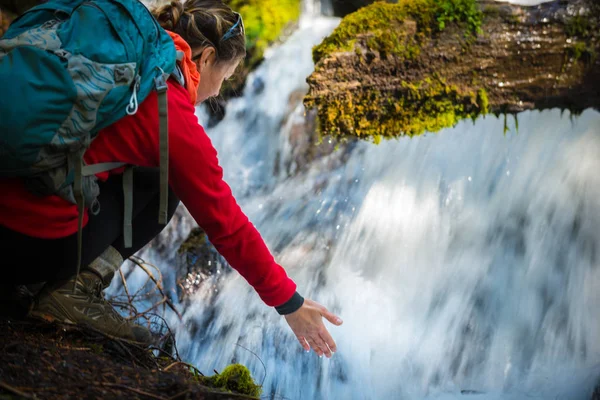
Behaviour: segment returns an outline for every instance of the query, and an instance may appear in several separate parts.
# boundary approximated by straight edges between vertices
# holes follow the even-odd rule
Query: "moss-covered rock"
[[[201,381],[203,385],[226,391],[230,391],[258,398],[262,393],[262,387],[255,383],[248,368],[240,364],[233,364],[226,367],[221,373],[208,377],[202,377]]]
[[[474,119],[488,112],[488,101],[486,91],[481,88],[477,93],[463,90],[454,85],[449,85],[439,78],[428,78],[415,84],[404,83],[399,91],[388,92],[372,90],[349,92],[347,96],[338,98],[328,105],[326,114],[321,115],[321,127],[327,127],[327,134],[334,136],[354,136],[371,139],[378,144],[382,138],[390,138],[398,136],[399,131],[408,136],[418,135],[424,132],[435,132],[452,125],[463,119],[468,118]]]
[[[192,229],[187,239],[179,246],[178,252],[176,274],[176,280],[179,300],[183,301],[187,299],[200,288],[209,277],[218,273],[227,264],[223,258],[209,241],[205,232],[199,227]]]
[[[466,25],[465,35],[474,34],[479,31],[481,23],[481,13],[478,9],[474,0],[402,0],[396,4],[378,2],[345,17],[339,27],[319,45],[313,49],[313,58],[316,63],[325,57],[337,52],[352,51],[360,38],[366,39],[366,44],[369,50],[393,54],[402,57],[412,58],[419,54],[419,45],[426,39],[425,35],[444,30],[447,23],[454,23]],[[417,35],[402,28],[407,20],[415,21],[418,30]],[[407,35],[411,36],[407,44]]]
[[[478,2],[474,0],[400,0],[396,3],[377,2],[346,16],[330,36],[312,50],[316,69],[308,79],[310,90],[304,101],[307,109],[317,109],[319,131],[322,135],[342,138],[357,137],[378,143],[381,139],[439,131],[466,118],[474,119],[487,113],[516,113],[523,110],[560,107],[575,112],[600,105],[600,63],[598,59],[600,36],[598,28],[600,12],[595,12],[594,0],[574,0],[573,9],[581,10],[575,17],[562,2],[552,2],[530,7],[494,2]]]
[[[461,46],[468,46],[469,41],[479,32],[482,16],[473,0],[402,0],[396,4],[378,2],[345,17],[338,28],[319,45],[313,49],[313,57],[317,66],[311,82],[314,90],[320,71],[331,70],[335,59],[341,63],[335,67],[338,82],[348,82],[347,90],[339,90],[335,96],[308,96],[305,101],[307,108],[318,107],[319,129],[324,135],[339,136],[356,136],[370,139],[377,143],[383,138],[395,137],[399,135],[417,135],[427,131],[433,132],[454,124],[462,118],[474,118],[488,112],[488,99],[483,88],[467,89],[447,82],[445,78],[434,73],[421,79],[404,80],[394,74],[401,68],[409,68],[413,65],[420,69],[419,62],[423,60],[422,50],[433,37],[450,27],[453,35],[457,35]],[[353,75],[347,68],[364,70],[375,69],[380,72],[385,70],[394,84],[388,85],[376,79],[374,74],[364,77]],[[350,61],[344,63],[344,58],[357,58],[360,64],[352,66]]]

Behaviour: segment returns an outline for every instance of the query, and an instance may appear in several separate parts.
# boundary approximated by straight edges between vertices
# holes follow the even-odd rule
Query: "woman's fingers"
[[[306,339],[308,343],[315,353],[317,353],[318,356],[322,356],[324,352],[323,351],[314,339],[310,337],[307,337]]]
[[[331,323],[338,326],[342,324],[343,322],[341,318],[334,314],[330,312],[329,312],[324,306],[321,311],[321,315]]]
[[[310,351],[310,346],[304,337],[297,337],[298,341],[305,351]]]
[[[327,346],[331,351],[331,352],[335,352],[337,351],[337,347],[335,342],[327,330],[324,327],[320,333],[320,337],[321,339]]]
[[[319,350],[320,350],[319,355],[320,356],[324,355],[329,358],[331,357],[332,353],[330,349],[327,344],[319,334],[320,333],[316,333],[312,336],[311,340],[315,343]]]
[[[329,359],[337,349],[336,345],[323,322],[323,318],[336,325],[341,325],[342,321],[339,317],[329,311],[321,305],[309,299],[305,299],[304,304],[296,311],[285,316],[287,322],[296,336],[300,344],[304,350],[309,351],[311,347],[318,356],[326,355]]]

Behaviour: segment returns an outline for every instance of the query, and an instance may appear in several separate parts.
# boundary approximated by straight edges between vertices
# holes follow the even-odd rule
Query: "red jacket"
[[[169,124],[169,182],[172,189],[185,205],[198,224],[207,234],[212,244],[226,259],[255,289],[266,304],[272,306],[281,305],[289,300],[295,292],[296,285],[286,274],[283,268],[276,263],[257,230],[241,210],[233,196],[230,188],[224,180],[222,170],[218,163],[217,153],[205,131],[198,123],[194,108],[190,103],[186,89],[171,80],[168,82]],[[77,232],[77,210],[75,206],[56,196],[41,198],[29,193],[19,179],[2,179],[0,183],[0,224],[13,230],[30,236],[49,239],[66,237]],[[85,155],[86,163],[93,163],[118,161],[140,166],[159,166],[158,111],[156,93],[152,92],[134,116],[127,116],[100,132]],[[108,173],[98,175],[100,179],[107,179]],[[83,222],[87,223],[87,213]]]

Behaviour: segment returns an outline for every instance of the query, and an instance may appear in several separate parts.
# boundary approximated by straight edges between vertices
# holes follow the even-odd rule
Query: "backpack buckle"
[[[154,81],[155,81],[155,89],[158,93],[162,93],[167,91],[168,88],[166,79],[164,74],[161,73],[161,74],[156,77]]]

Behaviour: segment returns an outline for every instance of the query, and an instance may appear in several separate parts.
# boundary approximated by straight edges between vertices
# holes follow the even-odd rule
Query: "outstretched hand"
[[[338,326],[342,324],[342,320],[337,316],[330,312],[323,306],[309,299],[305,299],[302,307],[293,313],[285,315],[286,320],[292,330],[296,336],[300,344],[306,351],[310,351],[311,347],[319,356],[325,355],[329,359],[337,349],[335,343],[324,324],[322,318],[326,319],[333,324]]]

